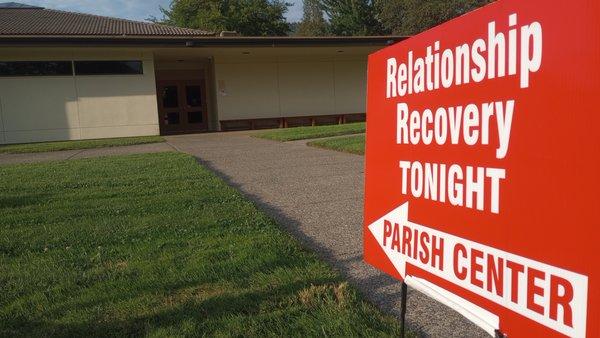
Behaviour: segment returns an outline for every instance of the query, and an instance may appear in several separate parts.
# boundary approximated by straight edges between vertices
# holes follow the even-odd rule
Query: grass
[[[295,140],[319,138],[326,137],[343,135],[365,133],[365,122],[360,123],[352,123],[336,125],[305,127],[300,127],[280,129],[271,130],[266,132],[255,134],[255,137],[279,141],[291,141]]]
[[[236,191],[187,155],[169,152],[156,154],[121,156],[0,167],[0,332],[0,336],[152,336],[399,336],[400,330],[396,320],[381,313],[365,301],[335,272],[312,253],[303,249],[272,220]]]
[[[355,136],[337,138],[313,141],[308,143],[308,145],[316,147],[351,153],[355,154],[364,155],[365,151],[365,135],[359,135]]]
[[[108,139],[79,140],[75,141],[62,141],[54,142],[34,143],[22,144],[0,145],[0,153],[32,153],[69,150],[89,149],[96,148],[122,146],[152,143],[164,142],[164,138],[160,136],[144,136],[142,137],[112,138]]]

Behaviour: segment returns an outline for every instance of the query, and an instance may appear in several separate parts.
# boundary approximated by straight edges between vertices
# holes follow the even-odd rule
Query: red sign
[[[596,337],[600,336],[600,120],[600,0],[551,1],[537,0],[501,0],[373,54],[369,56],[364,243],[364,255],[367,262],[395,277],[408,280],[417,287],[474,316],[483,328],[499,329],[510,337],[536,337],[557,336]]]

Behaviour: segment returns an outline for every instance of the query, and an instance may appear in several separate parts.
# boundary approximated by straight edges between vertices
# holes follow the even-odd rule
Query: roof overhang
[[[354,37],[213,37],[175,37],[153,36],[35,36],[0,36],[0,46],[30,47],[34,46],[45,47],[77,46],[84,47],[186,47],[191,48],[214,47],[309,47],[342,46],[387,46],[408,38],[401,36],[376,36]]]

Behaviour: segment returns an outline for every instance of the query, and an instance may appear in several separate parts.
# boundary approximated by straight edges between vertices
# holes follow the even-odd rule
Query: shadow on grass
[[[120,337],[124,336],[137,337],[146,336],[150,328],[157,329],[162,329],[179,326],[186,321],[193,322],[202,319],[192,330],[209,336],[216,333],[231,320],[236,317],[255,319],[264,304],[273,301],[273,294],[277,294],[279,299],[291,299],[308,286],[302,282],[295,282],[282,287],[229,293],[224,291],[202,299],[192,298],[173,307],[159,310],[154,313],[148,314],[125,320],[117,320],[113,319],[109,321],[95,320],[91,323],[86,321],[79,321],[75,323],[59,323],[48,321],[33,321],[29,320],[13,321],[11,326],[0,331],[0,336],[20,337],[43,336],[78,337],[104,337],[109,336]],[[80,304],[82,309],[101,305],[101,303],[95,302],[91,304]],[[156,290],[148,289],[148,295],[156,295]],[[331,281],[322,280],[314,283],[326,283]],[[194,286],[198,283],[192,283],[188,286]]]
[[[384,311],[400,319],[401,282],[371,267],[369,275],[358,277],[351,273],[356,264],[364,264],[362,255],[358,254],[342,260],[338,259],[332,250],[321,245],[312,238],[301,231],[299,221],[290,217],[282,210],[270,204],[259,196],[248,192],[244,187],[237,183],[229,176],[223,173],[210,162],[196,157],[197,162],[211,171],[230,186],[232,186],[270,216],[289,233],[300,242],[303,247],[315,252],[338,271],[347,280],[357,287],[357,291],[368,301]],[[419,336],[426,334],[417,324],[407,320],[407,330]]]
[[[38,204],[48,199],[53,194],[43,193],[38,193],[34,194],[27,194],[16,196],[12,195],[6,195],[0,196],[0,210],[3,209],[26,207],[26,206]]]

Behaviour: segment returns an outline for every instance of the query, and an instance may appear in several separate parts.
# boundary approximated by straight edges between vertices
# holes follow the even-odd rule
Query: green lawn
[[[73,150],[120,146],[164,142],[164,138],[160,136],[146,136],[142,137],[135,137],[87,140],[50,142],[21,144],[0,145],[0,153],[30,153],[45,152],[65,150]]]
[[[0,317],[0,336],[263,336],[399,336],[399,326],[394,318],[383,315],[367,302],[332,269],[313,254],[303,249],[268,217],[240,194],[187,155],[176,153],[158,153],[0,167]]]
[[[313,141],[308,143],[311,147],[312,146],[329,149],[351,153],[355,154],[364,155],[365,151],[365,135],[359,135],[355,136],[337,138]]]
[[[276,129],[260,133],[253,135],[256,137],[279,141],[289,141],[305,139],[309,139],[343,135],[365,133],[365,122],[360,123],[352,123],[336,125],[319,126],[309,127],[298,127],[292,128]]]

